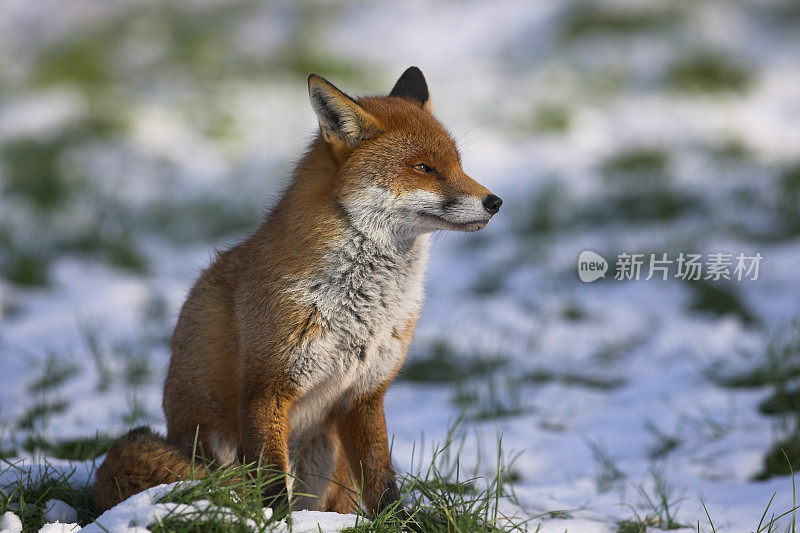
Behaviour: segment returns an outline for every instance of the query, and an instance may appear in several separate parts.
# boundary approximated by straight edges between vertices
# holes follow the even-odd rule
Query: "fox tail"
[[[94,500],[97,511],[104,511],[133,495],[148,488],[162,484],[205,476],[207,472],[202,464],[193,466],[190,453],[169,442],[146,426],[141,426],[131,430],[112,446],[104,461],[97,471],[94,493]]]

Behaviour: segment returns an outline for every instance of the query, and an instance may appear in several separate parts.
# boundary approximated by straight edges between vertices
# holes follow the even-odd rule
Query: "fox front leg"
[[[397,485],[395,473],[391,462],[383,403],[383,398],[386,386],[379,391],[360,399],[342,415],[339,421],[339,435],[352,470],[356,477],[356,483],[363,487],[362,499],[367,510],[372,517],[401,499]]]
[[[255,384],[246,390],[242,403],[242,449],[245,461],[274,470],[275,474],[268,471],[267,478],[279,477],[264,487],[262,497],[264,506],[273,508],[276,512],[289,511],[289,501],[286,477],[288,464],[289,411],[295,397],[293,391],[285,387],[278,387],[267,384]]]

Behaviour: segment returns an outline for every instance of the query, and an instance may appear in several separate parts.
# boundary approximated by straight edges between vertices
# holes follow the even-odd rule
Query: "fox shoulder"
[[[189,455],[178,447],[167,442],[164,438],[144,425],[131,430],[112,446],[97,473],[94,491],[95,504],[98,511],[103,511],[139,492],[151,487],[184,479],[189,479],[192,475],[192,465]],[[195,466],[194,477],[203,477],[206,471],[200,466]]]

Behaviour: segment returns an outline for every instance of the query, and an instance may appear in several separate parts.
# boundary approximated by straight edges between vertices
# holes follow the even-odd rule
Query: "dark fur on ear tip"
[[[312,73],[307,77],[307,82],[309,89],[312,87],[312,84],[318,84],[322,81],[327,81],[327,80],[318,74]]]
[[[429,93],[426,81],[420,69],[415,66],[411,66],[402,74],[389,94],[389,96],[402,98],[414,101],[421,105],[425,105],[429,98]]]

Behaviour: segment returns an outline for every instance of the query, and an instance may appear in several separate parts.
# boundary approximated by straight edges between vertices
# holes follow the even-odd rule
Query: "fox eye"
[[[418,163],[420,164],[416,164],[411,167],[420,172],[423,172],[428,173],[433,171],[433,169],[427,165],[422,163]]]

